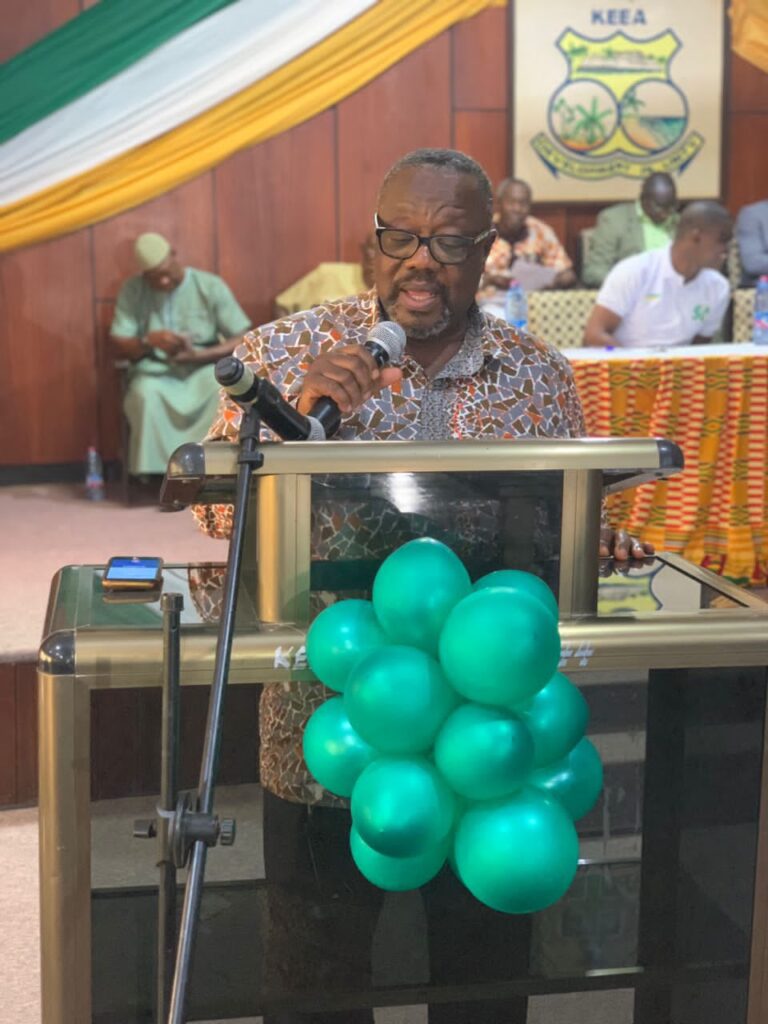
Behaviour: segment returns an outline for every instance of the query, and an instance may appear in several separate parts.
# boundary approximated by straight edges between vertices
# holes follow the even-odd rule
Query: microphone
[[[379,368],[392,364],[397,365],[402,359],[406,345],[406,336],[402,326],[392,321],[380,321],[370,330],[364,347],[373,357]],[[341,415],[337,404],[331,397],[321,397],[313,404],[309,415],[320,424],[326,437],[332,436],[338,430],[341,420]]]
[[[341,417],[337,404],[331,398],[322,397],[314,403],[309,415],[305,416],[285,400],[274,385],[253,373],[252,369],[234,356],[219,359],[215,367],[215,376],[221,387],[241,405],[254,405],[265,424],[283,440],[323,440],[335,433],[340,425]],[[394,322],[382,321],[371,329],[364,347],[372,354],[379,367],[399,362],[405,350],[406,336],[402,328]]]
[[[238,403],[245,406],[255,406],[263,422],[283,440],[325,440],[327,434],[317,419],[303,415],[284,399],[276,387],[268,381],[255,375],[250,367],[234,356],[221,358],[215,365],[215,376],[221,387]]]

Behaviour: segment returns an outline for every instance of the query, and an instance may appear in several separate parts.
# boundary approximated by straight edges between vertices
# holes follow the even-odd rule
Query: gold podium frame
[[[249,538],[252,578],[262,626],[236,632],[229,681],[234,684],[313,678],[302,656],[309,616],[311,478],[314,474],[562,471],[563,475],[560,568],[560,631],[564,649],[586,653],[588,670],[633,668],[644,665],[661,668],[768,665],[768,605],[713,574],[668,554],[662,560],[735,601],[739,609],[709,609],[694,616],[597,618],[598,540],[602,494],[679,471],[681,464],[676,446],[650,439],[581,439],[447,442],[385,442],[264,444],[265,465],[254,473],[254,521]],[[86,1024],[91,1018],[90,690],[161,686],[162,636],[159,630],[85,628],[51,631],[61,575],[54,578],[39,659],[40,877],[42,1024]],[[228,443],[184,446],[170,462],[165,492],[168,503],[227,501],[231,496],[237,465],[237,449]],[[761,799],[747,1024],[761,1024],[768,1016],[768,821]],[[212,679],[216,641],[210,632],[181,628],[181,685],[207,685]],[[768,738],[765,734],[761,792],[768,795]],[[579,672],[584,654],[563,666],[565,672]]]

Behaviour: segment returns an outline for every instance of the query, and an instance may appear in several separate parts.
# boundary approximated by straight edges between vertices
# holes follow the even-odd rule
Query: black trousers
[[[364,880],[353,863],[349,847],[350,814],[344,809],[298,806],[264,792],[264,845],[269,908],[267,934],[264,939],[266,963],[265,986],[270,997],[299,993],[307,1006],[319,1005],[317,1010],[270,1012],[264,1016],[264,1024],[373,1024],[372,1009],[333,1009],[335,994],[371,993],[371,941],[382,905],[383,892]],[[478,1001],[471,998],[472,985],[507,979],[526,972],[530,937],[530,918],[505,915],[488,909],[474,899],[446,866],[437,878],[421,889],[427,921],[432,986],[465,986],[467,998],[459,1002],[429,1004],[429,1024],[526,1024],[527,998]]]

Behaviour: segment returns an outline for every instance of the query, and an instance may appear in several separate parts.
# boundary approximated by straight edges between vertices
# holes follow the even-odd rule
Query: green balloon
[[[471,591],[471,583],[467,571],[457,555],[441,542],[428,538],[421,538],[406,543],[387,557],[376,574],[373,589],[373,603],[378,619],[392,642],[417,647],[437,656],[440,632],[447,616],[455,604]]]
[[[423,758],[405,758],[383,757],[370,764],[359,777],[352,793],[351,811],[354,824],[364,842],[377,852],[390,857],[419,857],[447,842],[455,821],[455,801],[447,785],[432,764]]]
[[[434,756],[436,765],[453,790],[465,798],[476,800],[492,799],[508,795],[521,787],[533,763],[533,742],[527,729],[519,717],[508,710],[467,702],[449,715],[436,738]]]
[[[371,651],[386,644],[388,640],[377,619],[371,602],[354,599],[349,599],[335,603],[322,611],[312,622],[307,635],[307,659],[310,667],[320,681],[337,692],[343,692],[350,671],[360,658]]]
[[[476,898],[493,909],[507,913],[523,914],[541,910],[560,899],[573,881],[578,863],[579,844],[574,824],[558,801],[530,787],[502,800],[471,806],[464,814],[457,828],[454,849],[458,876]]]
[[[534,768],[545,766],[565,756],[583,736],[589,719],[589,709],[581,691],[557,671],[552,678],[529,702],[513,709],[519,714],[532,736],[534,747]]]
[[[318,707],[309,719],[304,732],[303,749],[306,764],[313,777],[326,789],[337,796],[349,797],[360,774],[378,755],[377,751],[363,740],[351,726],[341,697],[333,697]]]
[[[406,891],[418,888],[432,879],[444,865],[450,845],[449,840],[415,857],[392,857],[379,853],[364,842],[354,825],[350,832],[350,844],[353,860],[362,874],[372,883],[382,889],[389,891]]]
[[[603,766],[598,752],[589,739],[583,738],[562,760],[531,773],[529,781],[532,785],[554,797],[560,802],[575,821],[587,814],[595,805],[603,788]]]
[[[559,609],[557,600],[548,585],[538,576],[521,570],[509,569],[505,569],[492,572],[478,579],[473,586],[474,591],[494,587],[501,587],[521,593],[525,593],[538,599],[550,610],[557,622],[559,618]]]
[[[472,593],[453,608],[445,624],[440,640],[440,661],[449,680],[457,691],[469,700],[487,704],[513,705],[529,698],[544,686],[556,670],[560,655],[560,641],[556,622],[540,601],[527,595],[502,588],[487,588]]]
[[[444,720],[458,703],[458,698],[448,682],[438,662],[423,651],[412,647],[389,646],[373,651],[356,664],[349,677],[344,696],[346,710],[353,727],[363,739],[383,752],[391,754],[424,753],[431,747]]]

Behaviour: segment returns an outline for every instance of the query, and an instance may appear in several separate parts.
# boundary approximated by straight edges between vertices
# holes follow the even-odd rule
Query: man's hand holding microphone
[[[401,379],[402,371],[396,366],[380,365],[366,347],[354,343],[324,353],[313,361],[304,379],[297,405],[300,412],[309,415],[317,401],[324,398],[333,399],[342,415],[350,414],[381,389],[390,386]]]
[[[333,436],[340,424],[341,416],[351,413],[382,388],[390,386],[402,376],[401,371],[394,365],[402,359],[406,343],[405,333],[399,325],[390,321],[381,321],[372,328],[364,345],[348,345],[335,348],[318,356],[312,363],[303,383],[296,408],[287,402],[270,382],[254,374],[251,368],[235,357],[227,357],[216,364],[216,377],[220,385],[241,405],[255,405],[265,424],[284,440],[318,440]]]

